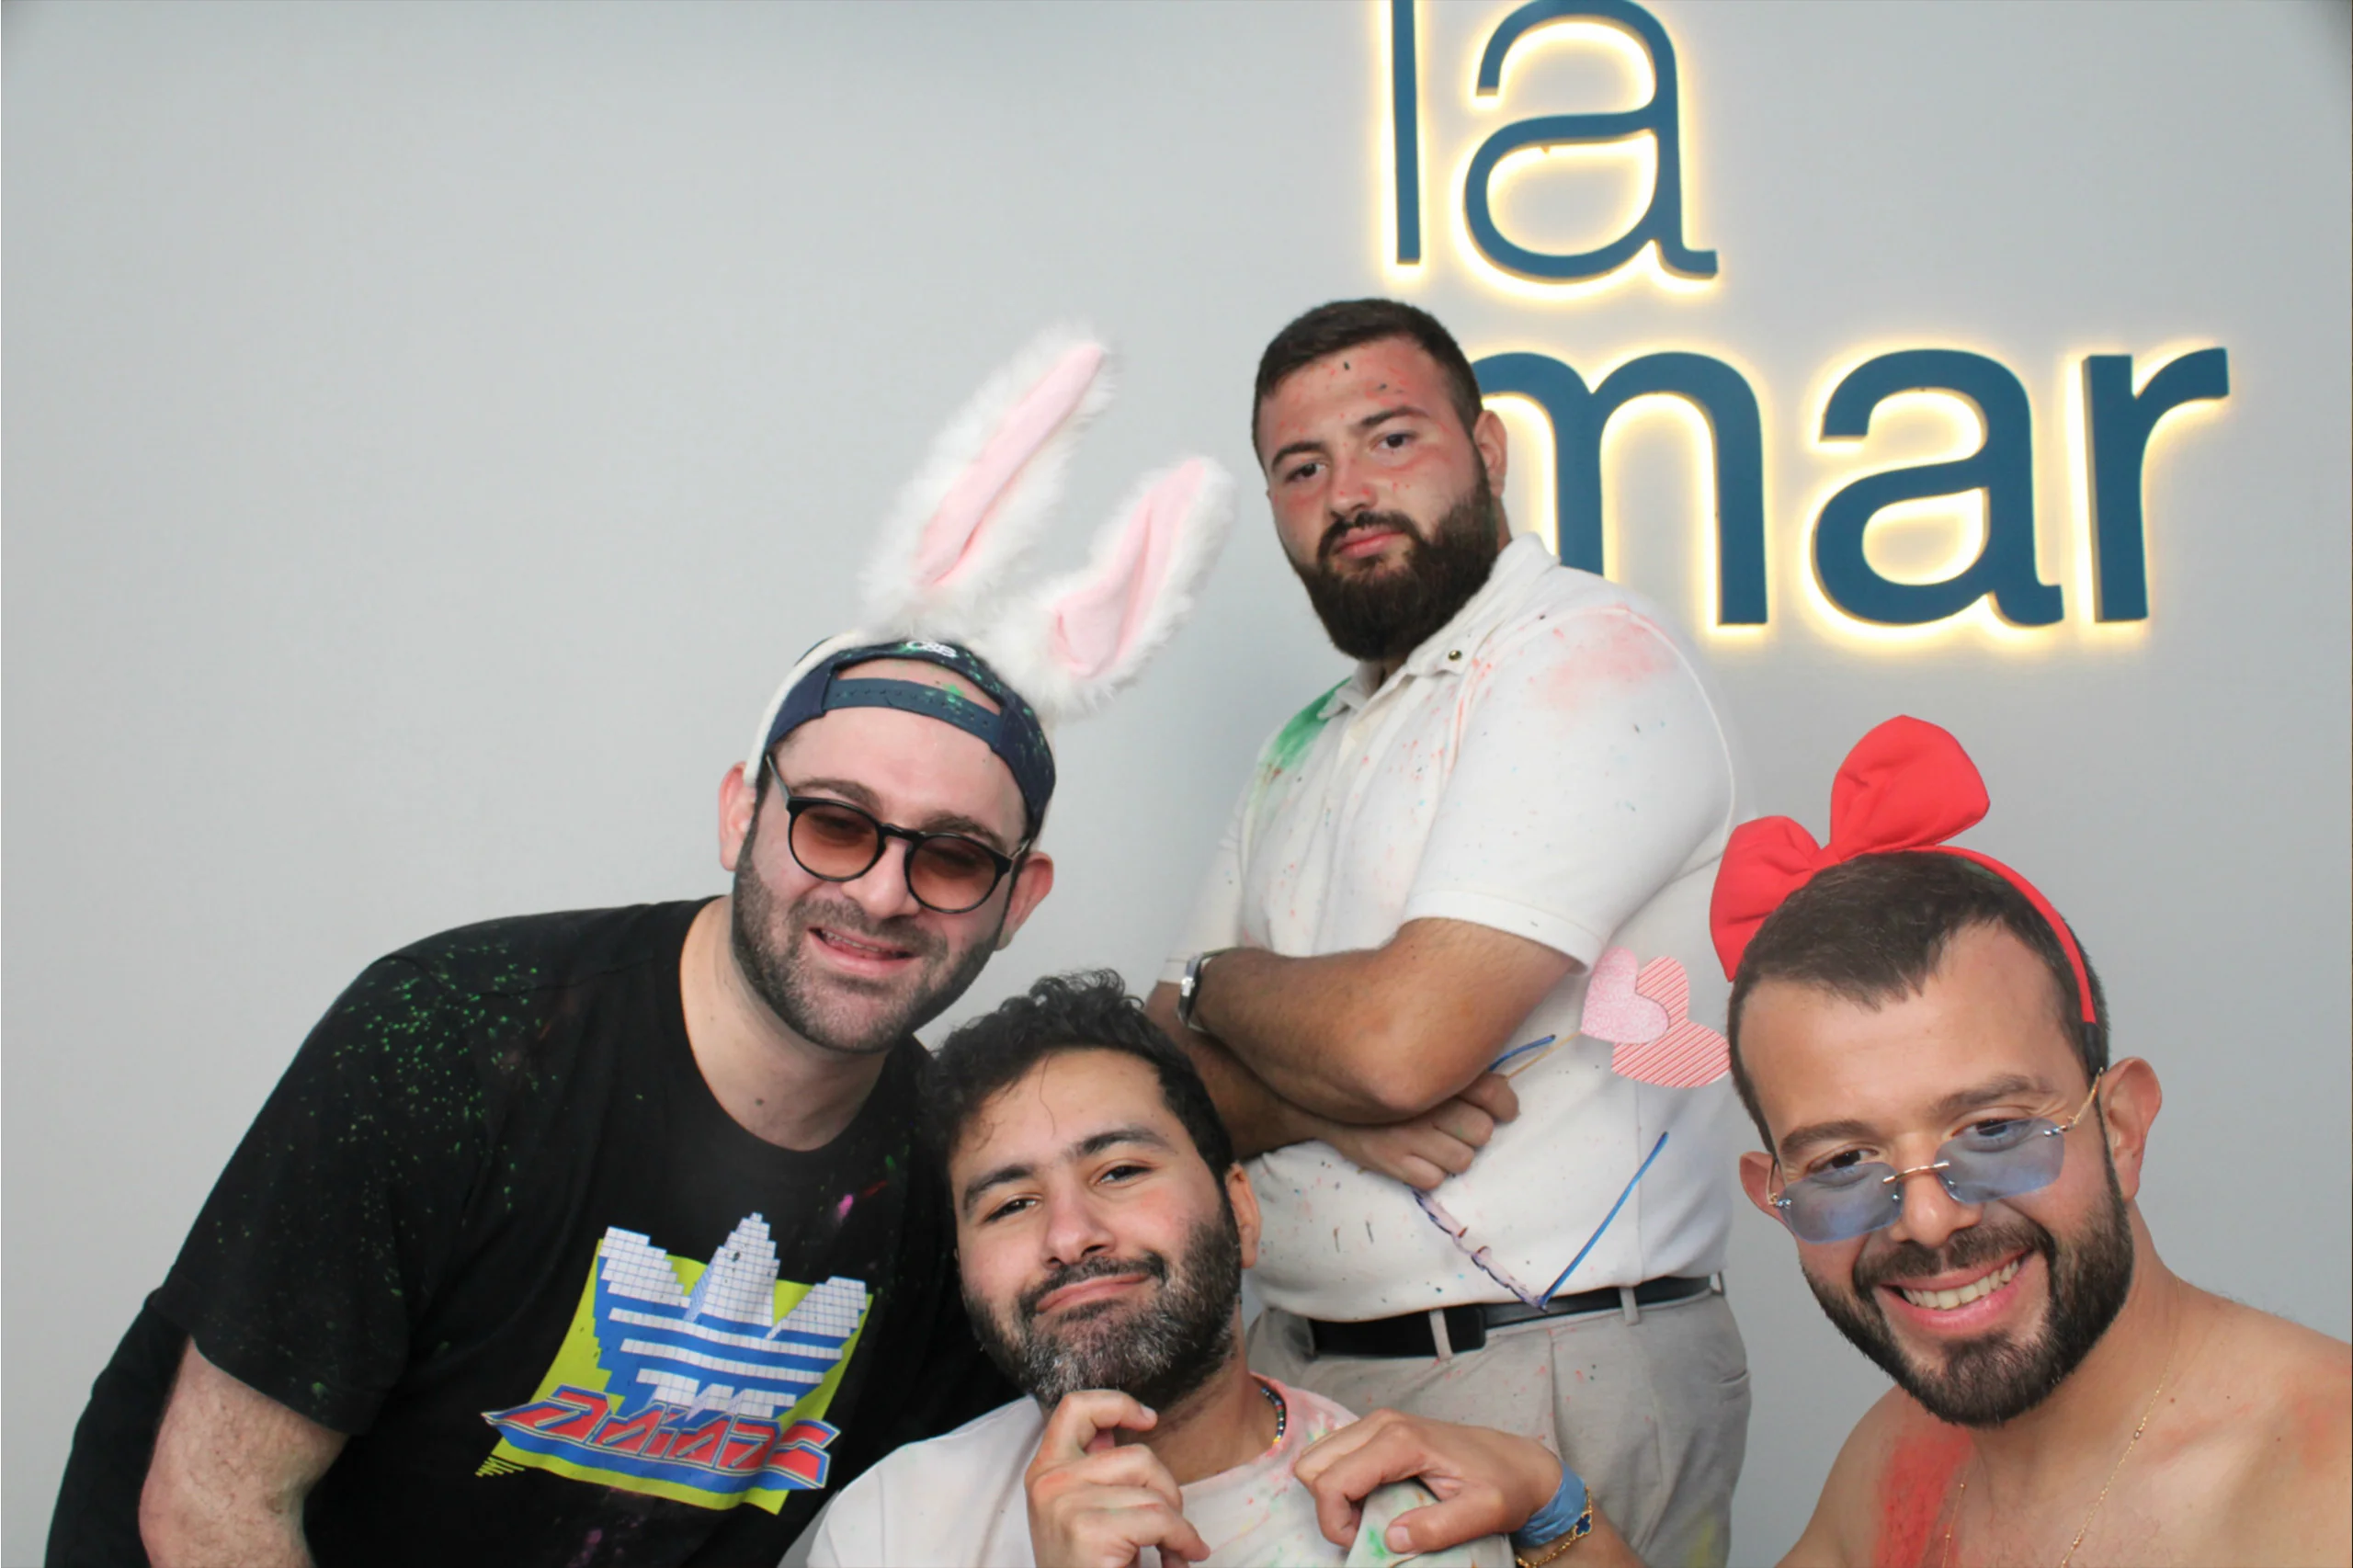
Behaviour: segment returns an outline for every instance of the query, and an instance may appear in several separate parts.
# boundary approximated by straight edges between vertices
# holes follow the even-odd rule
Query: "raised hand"
[[[1039,1568],[1131,1568],[1146,1545],[1158,1548],[1164,1568],[1188,1568],[1208,1556],[1211,1549],[1183,1516],[1179,1486],[1155,1454],[1142,1445],[1118,1446],[1115,1436],[1120,1430],[1148,1431],[1156,1424],[1156,1414],[1122,1392],[1097,1390],[1074,1392],[1063,1399],[1050,1417],[1025,1481],[1033,1557]]]
[[[1305,1451],[1294,1471],[1315,1499],[1319,1525],[1327,1538],[1343,1547],[1352,1544],[1360,1525],[1363,1500],[1381,1485],[1416,1479],[1440,1501],[1403,1513],[1389,1526],[1387,1544],[1395,1552],[1430,1552],[1518,1528],[1551,1499],[1561,1482],[1562,1462],[1538,1441],[1486,1428],[1448,1424],[1383,1408],[1328,1436]]]

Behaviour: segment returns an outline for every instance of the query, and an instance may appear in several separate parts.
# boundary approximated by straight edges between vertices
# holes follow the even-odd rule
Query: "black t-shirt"
[[[831,1492],[898,1443],[945,1430],[1011,1394],[981,1357],[962,1313],[942,1191],[912,1134],[924,1051],[903,1040],[854,1121],[824,1149],[794,1153],[761,1142],[724,1113],[696,1068],[685,1030],[677,971],[693,903],[504,920],[435,937],[371,965],[315,1028],[222,1176],[169,1275],[93,1392],[51,1529],[51,1561],[134,1561],[136,1490],[183,1335],[225,1372],[350,1439],[306,1504],[305,1532],[320,1563],[773,1563]]]

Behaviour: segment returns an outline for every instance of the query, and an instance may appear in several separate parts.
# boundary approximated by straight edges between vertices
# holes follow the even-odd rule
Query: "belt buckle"
[[[1487,1327],[1483,1312],[1479,1306],[1473,1304],[1449,1307],[1441,1310],[1449,1353],[1457,1355],[1483,1348],[1487,1339]]]

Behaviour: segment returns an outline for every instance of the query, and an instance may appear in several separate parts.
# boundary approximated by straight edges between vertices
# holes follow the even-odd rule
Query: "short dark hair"
[[[1164,1103],[1184,1129],[1212,1174],[1221,1177],[1236,1163],[1230,1135],[1190,1058],[1154,1023],[1117,973],[1105,969],[1041,977],[1026,993],[959,1027],[943,1041],[931,1065],[923,1102],[923,1133],[943,1176],[958,1142],[985,1103],[1030,1072],[1044,1058],[1058,1051],[1100,1050],[1134,1057],[1153,1067]]]
[[[2051,976],[2053,1014],[2090,1078],[2105,1069],[2109,1056],[2109,1018],[2104,991],[2086,953],[2083,959],[2097,1022],[2086,1025],[2073,965],[2052,927],[2013,883],[1965,858],[1929,850],[1859,856],[1819,872],[1768,916],[1751,939],[1734,976],[1728,1006],[1727,1029],[1734,1086],[1769,1151],[1774,1142],[1740,1053],[1740,1022],[1748,994],[1766,981],[1790,982],[1823,990],[1861,1006],[1873,1006],[1921,991],[1955,935],[1981,925],[2006,930],[2036,955]]]
[[[1327,302],[1303,312],[1280,330],[1263,351],[1257,370],[1251,413],[1251,441],[1254,453],[1257,450],[1256,417],[1264,403],[1285,379],[1315,361],[1366,343],[1400,336],[1412,340],[1436,361],[1445,378],[1450,402],[1467,434],[1475,426],[1483,407],[1475,371],[1452,335],[1428,312],[1401,301],[1375,298]]]

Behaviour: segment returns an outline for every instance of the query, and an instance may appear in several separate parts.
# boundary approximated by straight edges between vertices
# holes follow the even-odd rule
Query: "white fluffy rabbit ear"
[[[1041,585],[1026,614],[1008,617],[981,650],[1050,722],[1092,710],[1134,676],[1190,613],[1195,590],[1222,549],[1233,516],[1234,483],[1218,464],[1197,456],[1145,479],[1097,536],[1087,566]]]
[[[865,622],[877,632],[962,640],[998,617],[997,589],[1039,534],[1060,488],[1061,472],[1077,434],[1110,400],[1108,349],[1074,328],[1057,328],[1040,336],[979,390],[933,443],[923,465],[900,494],[864,575]]]

